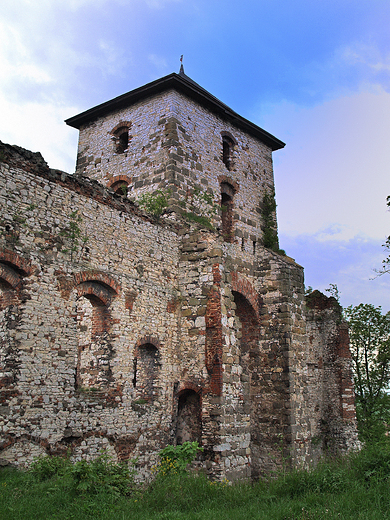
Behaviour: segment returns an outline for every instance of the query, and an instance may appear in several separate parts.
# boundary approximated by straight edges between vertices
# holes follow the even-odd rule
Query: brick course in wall
[[[261,202],[265,193],[273,193],[272,152],[284,144],[230,110],[182,73],[166,77],[67,121],[81,130],[76,175],[50,169],[39,154],[1,144],[0,202],[2,207],[0,245],[0,461],[25,466],[38,454],[71,452],[74,459],[95,457],[103,447],[118,460],[138,459],[140,478],[148,478],[159,450],[169,443],[197,440],[205,447],[199,462],[214,479],[256,478],[288,461],[293,466],[313,464],[325,450],[342,451],[358,446],[347,332],[333,303],[322,295],[305,303],[303,269],[292,260],[262,247],[263,224]],[[141,194],[159,189],[168,193],[168,206],[161,216],[146,215],[134,202]],[[228,234],[224,205],[227,201],[231,209]]]

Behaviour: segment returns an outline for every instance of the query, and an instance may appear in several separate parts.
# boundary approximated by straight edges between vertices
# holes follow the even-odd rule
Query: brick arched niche
[[[101,275],[94,273],[78,273],[75,277],[78,282],[76,289],[77,296],[76,305],[76,315],[78,342],[78,347],[76,369],[76,389],[92,389],[101,390],[107,388],[112,381],[111,361],[114,355],[113,343],[113,336],[111,330],[112,323],[111,306],[112,301],[118,294],[119,287],[117,283],[105,274]]]
[[[155,338],[149,336],[138,341],[134,351],[133,366],[133,381],[132,381],[136,399],[141,399],[151,403],[158,397],[159,379],[161,364],[160,345],[159,341]]]
[[[32,273],[32,267],[29,261],[25,260],[21,256],[14,252],[5,250],[0,252],[0,402],[6,403],[15,386],[19,367],[19,350],[18,341],[16,335],[21,320],[22,308],[23,303],[27,296],[23,294],[23,280]]]
[[[197,441],[200,445],[202,436],[201,402],[200,394],[193,389],[187,387],[178,393],[177,408],[176,422],[175,439],[175,443],[180,445],[187,441],[190,442]]]
[[[116,193],[124,197],[127,197],[128,192],[131,185],[132,180],[130,176],[124,175],[117,175],[113,177],[108,181],[107,186]]]

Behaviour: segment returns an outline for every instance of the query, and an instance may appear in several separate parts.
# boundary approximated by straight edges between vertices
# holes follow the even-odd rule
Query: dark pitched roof
[[[90,122],[111,112],[125,108],[143,99],[153,96],[170,89],[176,90],[186,95],[214,113],[229,121],[236,126],[267,144],[273,150],[277,150],[284,147],[284,143],[272,135],[235,112],[195,82],[184,73],[183,67],[181,67],[179,74],[173,73],[131,91],[70,118],[65,121],[68,125],[78,129],[83,125]]]

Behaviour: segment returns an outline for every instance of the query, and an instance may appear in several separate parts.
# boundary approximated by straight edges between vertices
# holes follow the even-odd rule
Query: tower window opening
[[[128,127],[120,127],[115,133],[116,153],[120,154],[125,152],[128,148],[129,142],[129,131]]]
[[[226,167],[229,171],[232,169],[233,165],[233,155],[234,143],[232,139],[227,136],[223,135],[225,136],[222,136],[222,160]]]
[[[234,188],[228,183],[224,182],[221,185],[221,199],[222,221],[222,234],[226,242],[232,242],[234,237],[233,214],[234,203],[233,205]]]

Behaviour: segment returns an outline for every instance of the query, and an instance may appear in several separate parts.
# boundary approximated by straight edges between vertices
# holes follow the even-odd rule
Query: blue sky
[[[77,146],[77,131],[64,125],[64,119],[171,72],[178,72],[182,53],[186,73],[234,110],[286,142],[286,148],[274,153],[275,177],[281,247],[305,268],[306,284],[324,291],[331,283],[339,285],[342,305],[372,303],[390,311],[390,274],[375,279],[374,268],[379,268],[385,255],[381,246],[390,232],[390,215],[386,207],[386,196],[390,194],[389,178],[390,160],[390,6],[389,0],[240,0],[51,0],[3,0],[0,18],[0,140],[41,152],[51,167],[73,172]]]

